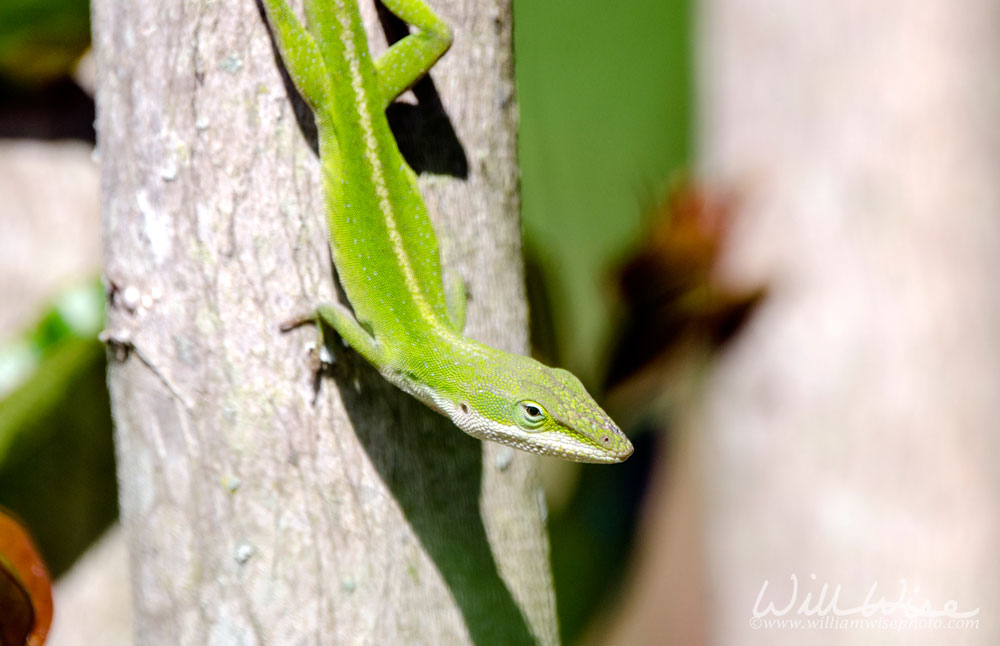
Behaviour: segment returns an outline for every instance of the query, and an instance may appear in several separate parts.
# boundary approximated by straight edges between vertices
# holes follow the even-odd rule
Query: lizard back
[[[419,192],[415,175],[401,155],[385,115],[383,98],[356,3],[339,0],[326,5],[308,18],[331,37],[321,40],[321,53],[331,78],[331,106],[317,114],[332,255],[342,284],[359,321],[376,330],[392,331],[383,338],[406,338],[427,325],[413,325],[418,317],[435,327],[447,325],[448,318],[442,279],[439,247],[425,206]]]

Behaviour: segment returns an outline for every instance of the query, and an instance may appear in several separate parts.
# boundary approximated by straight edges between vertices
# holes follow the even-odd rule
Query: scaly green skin
[[[321,318],[393,383],[453,420],[466,433],[529,451],[584,462],[620,462],[632,453],[632,445],[571,373],[480,344],[463,336],[465,306],[463,285],[454,281],[445,289],[437,242],[413,172],[402,158],[383,112],[389,103],[418,80],[451,45],[451,30],[420,0],[384,0],[385,7],[419,30],[392,46],[378,61],[372,61],[356,0],[306,0],[307,28],[302,26],[284,0],[263,0],[279,50],[294,84],[316,114],[332,253],[337,272],[354,314],[340,303],[321,304],[312,315],[285,325],[284,329]]]

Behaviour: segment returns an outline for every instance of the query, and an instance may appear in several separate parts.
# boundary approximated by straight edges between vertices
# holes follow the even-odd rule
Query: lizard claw
[[[279,324],[279,330],[284,333],[306,324],[311,324],[316,322],[315,314],[310,314],[297,317],[285,321]]]

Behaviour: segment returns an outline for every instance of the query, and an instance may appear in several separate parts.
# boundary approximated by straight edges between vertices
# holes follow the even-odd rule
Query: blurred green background
[[[542,358],[574,370],[599,397],[613,332],[619,316],[610,274],[637,242],[644,216],[661,197],[671,174],[687,165],[691,146],[691,8],[687,1],[653,0],[516,0],[515,5],[515,47],[519,105],[524,228],[534,347]],[[58,576],[114,518],[111,430],[103,374],[104,356],[89,327],[82,333],[60,317],[66,294],[53,294],[27,330],[0,330],[0,376],[10,383],[0,398],[0,503],[24,518]],[[572,644],[616,592],[632,540],[637,513],[650,467],[650,439],[634,428],[625,430],[637,441],[637,455],[619,468],[553,466],[550,529],[561,625],[565,643]],[[67,76],[88,42],[87,4],[78,0],[18,0],[0,5],[0,130],[0,138],[52,138],[53,132],[88,140],[88,112],[58,113],[51,88],[70,83]],[[51,127],[19,132],[16,127],[28,108],[84,122],[84,127]],[[100,288],[92,287],[94,312],[101,308]],[[78,280],[85,284],[100,268]]]
[[[635,242],[643,215],[661,195],[668,177],[688,162],[691,141],[690,8],[688,1],[658,0],[625,0],[617,2],[555,0],[543,2],[524,0],[515,2],[515,51],[520,110],[520,158],[522,170],[523,219],[526,244],[547,280],[558,347],[557,358],[588,383],[600,375],[610,322],[608,271]]]

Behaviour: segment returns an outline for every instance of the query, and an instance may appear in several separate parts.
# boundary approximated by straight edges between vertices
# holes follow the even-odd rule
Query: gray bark
[[[136,631],[141,644],[477,644],[556,643],[557,637],[542,497],[534,457],[473,440],[381,379],[373,369],[338,343],[332,348],[336,363],[315,396],[307,351],[315,336],[308,328],[281,335],[279,322],[336,296],[327,246],[317,159],[310,147],[309,116],[290,95],[258,7],[252,2],[117,2],[94,2],[106,279],[118,289],[109,306],[109,335],[133,350],[108,370],[116,427],[123,524],[129,545]],[[460,147],[421,165],[468,177],[423,176],[421,183],[451,266],[459,268],[470,290],[469,335],[506,349],[523,352],[527,346],[519,235],[510,9],[508,1],[467,3],[440,0],[433,7],[456,28],[456,44],[431,75]],[[405,107],[394,116],[405,132],[428,119]],[[433,108],[434,92],[422,85],[419,104]]]
[[[710,385],[700,452],[700,489],[706,526],[710,630],[717,644],[940,644],[996,644],[1000,639],[997,544],[1000,540],[998,473],[1000,394],[1000,171],[1000,5],[991,0],[951,3],[928,0],[803,2],[712,0],[702,4],[700,27],[700,148],[702,172],[743,197],[726,272],[741,281],[768,284],[770,295],[744,335],[722,361]],[[839,608],[859,606],[874,583],[874,601],[904,597],[939,611],[952,599],[961,612],[980,608],[978,629],[832,630],[754,629],[752,610],[764,580],[771,582],[764,599],[782,609],[790,599],[792,574],[799,580],[796,609],[809,592],[815,605],[826,583],[825,604],[840,584]],[[906,620],[902,611],[874,618]]]

